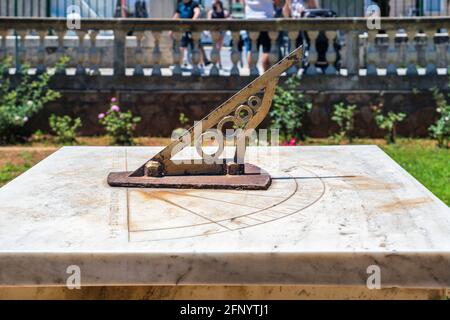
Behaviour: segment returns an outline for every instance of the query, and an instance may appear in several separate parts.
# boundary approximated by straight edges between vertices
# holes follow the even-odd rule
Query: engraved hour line
[[[295,190],[286,198],[275,205],[264,208],[259,209],[256,211],[246,214],[234,217],[232,219],[238,219],[244,217],[248,217],[251,215],[264,213],[265,211],[269,210],[275,213],[277,213],[283,216],[293,214],[291,213],[286,213],[277,211],[272,209],[274,207],[283,203],[291,198],[295,195],[298,190],[298,184],[294,178],[295,184]],[[214,220],[206,219],[211,222],[190,225],[188,226],[184,226],[165,228],[152,229],[138,230],[134,230],[131,232],[147,232],[163,230],[178,229],[205,225],[209,224]],[[160,199],[159,197],[153,195],[154,197],[176,206],[182,209],[190,211],[191,213],[193,212],[181,206],[168,201],[164,199]],[[227,218],[222,220],[214,221],[214,223],[227,222],[231,219]],[[266,223],[271,221],[263,221],[260,223]],[[193,213],[202,217],[199,213]],[[248,226],[254,226],[253,224]],[[231,229],[231,231],[235,229]],[[257,225],[259,224],[254,224]]]
[[[198,198],[208,200],[225,203],[253,209],[264,210],[271,208],[272,207],[264,208],[263,208],[252,206],[247,205],[239,203],[234,203],[234,202],[217,199],[207,197],[203,196],[194,195],[188,194],[184,194],[180,192],[172,191],[167,191],[167,193],[169,193],[181,196]],[[284,199],[284,197],[277,197],[280,198]],[[273,205],[276,206],[277,204]]]
[[[323,180],[319,177],[318,177],[320,181],[322,186],[322,190],[320,196],[311,203],[300,209],[292,213],[288,214],[263,223],[251,226],[234,229],[229,231],[237,231],[266,223],[268,223],[282,219],[297,213],[306,209],[310,207],[316,203],[322,198],[326,191],[326,186]],[[135,241],[138,242],[145,242],[160,241],[177,240],[184,239],[202,237],[206,235],[201,234],[196,235],[180,237],[176,237],[161,239],[145,240]],[[178,228],[184,228],[192,226],[186,226],[184,227],[179,227],[159,229],[160,230],[166,230]],[[216,234],[220,234],[228,231],[218,231],[208,235]],[[141,230],[137,231],[132,232],[142,232],[153,231],[151,230]],[[307,169],[304,170],[314,173]],[[204,225],[203,223],[198,225]],[[298,180],[294,178],[295,181]]]
[[[210,223],[217,224],[217,225],[226,229],[230,231],[232,231],[232,230],[216,221],[210,219],[187,208],[185,208],[171,201],[155,195],[152,195],[153,197],[158,199],[175,206],[188,212],[195,215],[200,217],[210,222]]]
[[[213,224],[223,227],[228,230],[220,231],[216,231],[207,235],[220,234],[229,231],[236,231],[268,223],[282,219],[290,216],[306,209],[312,206],[318,202],[324,195],[326,191],[326,185],[322,178],[309,169],[303,168],[305,170],[313,174],[320,182],[322,189],[319,196],[315,200],[304,207],[293,212],[289,213],[279,213],[283,216],[278,217],[270,216],[270,212],[277,213],[269,207],[249,214],[233,218],[238,219],[246,216],[256,214],[261,214],[274,219],[267,221],[234,229],[230,229],[221,225],[216,221],[212,221],[209,219],[189,210],[171,202],[164,199],[159,199],[176,206],[193,214],[198,215],[203,218],[209,221]],[[147,232],[168,230],[188,228],[193,227],[202,226],[211,224],[207,222],[188,226],[175,227],[152,229],[130,231],[137,233]],[[206,235],[202,234],[198,234],[196,235],[187,236],[181,237],[176,237],[160,239],[142,240],[137,240],[133,242],[140,242],[163,241],[184,239],[202,237]],[[300,178],[291,176],[288,172],[287,174],[295,181],[295,191],[287,198],[279,203],[278,205],[288,200],[298,193],[299,187],[297,180],[302,179]],[[231,219],[224,219],[219,221],[228,221]],[[224,190],[220,191],[224,193]]]
[[[252,225],[247,225],[250,227],[273,221],[298,212],[299,211],[295,211],[290,213],[279,212],[272,209],[274,207],[283,203],[291,198],[295,195],[298,190],[298,184],[295,178],[294,180],[295,182],[295,191],[282,201],[275,205],[265,208],[246,214],[231,218],[235,220],[237,219],[257,214],[264,214],[268,209],[272,212],[282,215],[278,217],[267,215],[265,215],[274,219],[267,221],[262,221],[259,223]],[[181,226],[165,228],[148,229],[140,230],[134,230],[130,232],[148,232],[166,230],[180,229],[192,227],[202,226],[210,224],[213,220],[207,219],[209,222],[202,223],[185,226]],[[232,219],[228,218],[212,222],[221,226],[220,222],[227,222]],[[174,205],[182,209],[190,211],[182,206],[172,203],[164,199],[160,199],[162,200]],[[226,228],[230,231],[236,230],[238,229],[232,229]],[[159,197],[153,196],[159,199]],[[180,238],[186,238],[185,236]],[[247,228],[246,226],[242,228]],[[215,233],[220,233],[219,231]],[[195,213],[193,214],[200,215]]]

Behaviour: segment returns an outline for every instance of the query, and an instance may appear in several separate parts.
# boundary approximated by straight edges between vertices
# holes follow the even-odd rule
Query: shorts
[[[181,39],[180,43],[180,47],[185,48],[189,47],[188,46],[192,49],[193,49],[194,43],[193,41],[191,32],[186,32]]]
[[[259,36],[257,40],[257,45],[258,49],[261,45],[264,53],[269,53],[271,50],[271,41],[268,32],[260,32]],[[245,35],[241,34],[240,39],[238,45],[238,51],[242,51],[243,47],[245,47],[247,51],[251,51],[252,47],[252,43],[249,37],[248,33],[247,31]]]

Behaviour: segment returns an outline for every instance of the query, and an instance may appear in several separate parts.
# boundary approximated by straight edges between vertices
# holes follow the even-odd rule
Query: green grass
[[[21,152],[19,155],[21,164],[7,163],[0,167],[0,187],[16,177],[30,168],[34,165],[31,155],[27,152]]]
[[[8,182],[22,173],[27,170],[32,166],[30,165],[19,165],[7,164],[1,167],[0,168],[0,186],[7,183]]]
[[[413,140],[406,140],[396,145],[387,145],[381,146],[385,152],[439,198],[448,205],[450,205],[450,149],[440,149],[430,144],[418,143]]]

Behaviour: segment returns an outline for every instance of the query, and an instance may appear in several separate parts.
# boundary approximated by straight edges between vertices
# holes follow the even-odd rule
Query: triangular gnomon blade
[[[268,70],[207,115],[206,117],[199,121],[177,140],[172,142],[152,158],[149,161],[162,165],[162,171],[166,174],[170,175],[175,170],[178,175],[181,171],[189,175],[189,166],[184,170],[180,168],[174,169],[175,164],[172,163],[171,158],[176,154],[184,149],[187,145],[182,145],[183,141],[187,141],[187,135],[191,143],[194,139],[194,133],[198,133],[202,134],[209,129],[219,126],[224,120],[229,120],[230,115],[234,112],[234,118],[238,118],[241,111],[246,111],[249,116],[252,111],[254,117],[249,117],[248,122],[244,124],[245,129],[255,129],[265,117],[270,109],[276,85],[281,74],[294,65],[301,62],[303,55],[303,47],[301,46],[295,50]],[[144,172],[145,164],[130,175],[132,176],[143,176]],[[265,89],[264,95],[262,99],[257,96]],[[220,167],[213,168],[211,165],[211,171],[220,170]],[[238,108],[244,109],[238,112]],[[200,126],[201,130],[198,130]]]

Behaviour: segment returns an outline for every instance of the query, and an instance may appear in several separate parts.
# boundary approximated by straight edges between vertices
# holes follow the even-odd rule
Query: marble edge
[[[343,251],[345,250],[327,251],[316,250],[306,251],[297,251],[293,250],[279,251],[198,251],[168,251],[166,247],[164,251],[150,251],[146,249],[120,250],[105,250],[95,249],[87,251],[88,250],[71,250],[65,251],[60,249],[51,251],[47,250],[4,250],[0,249],[0,259],[2,255],[21,255],[25,254],[32,255],[40,255],[44,254],[49,255],[90,255],[94,254],[103,255],[117,254],[122,255],[169,255],[198,255],[202,254],[207,255],[241,255],[256,254],[260,255],[269,254],[284,254],[288,255],[293,254],[302,256],[315,255],[364,255],[368,254],[381,255],[400,255],[404,254],[408,255],[431,254],[448,254],[450,257],[450,247],[448,251],[437,249],[411,250],[397,250],[393,251],[373,250],[364,251],[360,250]]]
[[[368,268],[374,265],[380,268],[382,285],[409,288],[450,288],[450,251],[443,254],[412,254],[408,255],[394,254],[385,255],[375,254],[354,255],[351,259],[336,254],[324,255],[320,253],[305,255],[290,255],[273,253],[269,255],[247,254],[186,254],[182,255],[172,254],[165,254],[146,256],[136,254],[125,257],[121,255],[99,255],[93,254],[88,258],[77,255],[56,255],[52,257],[11,255],[6,259],[0,259],[0,286],[53,285],[64,285],[69,276],[67,270],[69,266],[76,265],[80,267],[82,283],[87,286],[94,285],[220,285],[335,285],[365,285],[370,274]]]

